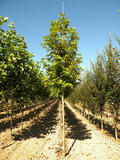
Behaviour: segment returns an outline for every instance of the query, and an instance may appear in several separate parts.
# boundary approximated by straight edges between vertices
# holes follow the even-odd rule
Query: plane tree
[[[40,66],[39,64],[34,62],[32,58],[33,58],[33,54],[28,51],[27,49],[27,45],[24,39],[24,36],[22,36],[18,33],[16,31],[14,24],[12,23],[9,24],[9,28],[5,31],[2,26],[5,22],[7,22],[8,17],[0,17],[0,26],[1,24],[0,33],[0,98],[3,100],[8,104],[10,103],[8,110],[10,109],[11,119],[11,134],[12,136],[13,116],[14,112],[16,108],[20,110],[22,114],[22,118],[23,120],[23,116],[24,106],[25,106],[31,102],[36,104],[36,101],[41,99],[45,96],[49,96],[47,90],[45,86],[42,78],[42,74],[40,70]]]
[[[46,58],[41,60],[43,60],[44,67],[46,71],[48,77],[51,82],[51,87],[52,87],[51,91],[53,90],[60,97],[61,97],[62,104],[62,108],[63,134],[63,150],[65,150],[65,135],[64,128],[65,130],[64,121],[64,97],[66,97],[69,93],[72,88],[75,87],[79,78],[81,69],[80,64],[82,59],[80,54],[77,54],[78,48],[78,42],[79,38],[75,28],[74,27],[70,27],[70,23],[69,19],[65,17],[65,15],[61,13],[59,19],[54,21],[51,21],[50,25],[49,34],[43,38],[44,42],[42,45],[43,45],[45,49],[49,52]]]

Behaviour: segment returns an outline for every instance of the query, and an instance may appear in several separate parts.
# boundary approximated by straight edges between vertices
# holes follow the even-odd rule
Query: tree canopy
[[[45,70],[46,68],[47,75],[51,82],[52,90],[54,90],[56,89],[57,94],[61,94],[61,92],[63,89],[66,94],[67,92],[67,91],[75,86],[80,75],[81,67],[80,68],[81,60],[81,55],[77,53],[78,49],[78,42],[79,38],[75,28],[74,27],[70,27],[70,22],[68,18],[66,18],[64,14],[60,14],[60,19],[59,19],[55,21],[52,21],[51,20],[49,32],[50,31],[49,35],[48,35],[43,38],[44,42],[42,45],[44,46],[44,48],[50,53],[48,53],[46,58],[44,59],[42,59],[44,64]]]

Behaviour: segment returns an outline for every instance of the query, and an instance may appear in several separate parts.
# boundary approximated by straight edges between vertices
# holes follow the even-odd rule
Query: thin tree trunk
[[[117,121],[115,124],[115,138],[117,141],[118,136],[117,131]]]
[[[85,118],[85,104],[83,107],[83,115]]]
[[[102,110],[101,113],[101,128],[103,131],[103,119]]]
[[[96,124],[96,120],[94,119],[96,119],[96,115],[94,113],[93,115],[93,124]]]
[[[89,120],[89,109],[88,111],[88,122]]]
[[[11,138],[12,136],[12,132],[13,120],[13,113],[14,101],[12,96],[11,103],[11,126],[10,131],[11,129]]]
[[[36,105],[37,107],[36,102],[36,98],[34,101],[34,107],[35,105],[34,110],[34,115],[36,115]]]
[[[7,102],[7,118],[9,118],[9,108],[8,99]]]
[[[22,118],[21,119],[22,131],[23,133],[23,122],[24,110],[24,105],[23,108],[19,108],[21,109]]]
[[[117,128],[117,113],[115,109],[114,111],[115,123],[115,137],[116,141],[118,137]]]
[[[31,120],[31,103],[29,103],[29,120]]]
[[[12,133],[13,119],[13,110],[14,104],[13,91],[13,78],[12,76],[11,89],[11,105],[10,103],[11,111],[11,129],[10,127],[11,132],[11,136],[12,138]]]
[[[63,143],[63,148],[64,154],[66,152],[66,148],[65,139],[65,129],[64,116],[64,91],[62,91],[62,129]]]

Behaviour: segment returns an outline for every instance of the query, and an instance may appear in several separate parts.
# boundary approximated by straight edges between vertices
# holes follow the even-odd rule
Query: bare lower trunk
[[[34,104],[35,106],[34,115],[36,115],[36,109],[37,105],[36,100],[35,98]]]
[[[115,109],[114,111],[115,123],[115,137],[116,141],[118,137],[117,128],[117,113]]]
[[[23,120],[24,112],[24,108],[25,107],[21,108],[22,119],[21,119],[22,131],[23,133]]]
[[[9,118],[9,108],[8,99],[7,102],[7,118]]]
[[[117,123],[115,123],[115,137],[116,141],[118,137],[117,130]]]
[[[101,111],[101,128],[103,131],[103,116]]]
[[[64,91],[62,91],[62,129],[63,143],[63,148],[64,154],[66,151],[65,138],[65,129],[64,116]]]
[[[85,118],[85,104],[83,107],[83,115]]]
[[[94,113],[93,115],[93,124],[96,124],[96,120],[94,119],[96,119],[96,115]]]
[[[104,107],[100,106],[101,118],[101,128],[103,131],[103,108]]]
[[[12,137],[12,133],[13,121],[13,111],[14,101],[12,97],[11,102],[11,125],[10,129],[11,133],[11,137]]]
[[[88,122],[90,118],[89,117],[89,110],[88,113]]]
[[[29,107],[30,113],[29,120],[31,120],[31,104],[29,102]]]
[[[11,125],[10,129],[11,133],[11,137],[12,137],[12,133],[13,119],[13,110],[14,104],[13,91],[13,78],[12,76],[11,87],[11,102],[10,106],[11,110]]]

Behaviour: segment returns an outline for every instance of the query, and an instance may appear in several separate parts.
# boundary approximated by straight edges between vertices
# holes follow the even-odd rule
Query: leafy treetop
[[[43,38],[44,42],[42,45],[43,45],[45,49],[50,53],[47,54],[47,58],[43,59],[42,60],[45,68],[47,72],[47,75],[51,81],[51,85],[55,88],[56,88],[58,92],[58,88],[61,90],[67,90],[74,87],[80,74],[81,68],[79,64],[81,63],[81,59],[82,59],[80,54],[77,54],[78,48],[78,42],[79,38],[75,28],[74,27],[70,27],[70,22],[68,18],[66,18],[64,14],[60,14],[60,19],[59,19],[55,21],[52,21],[51,20],[49,32],[50,31],[49,35],[48,35]]]

